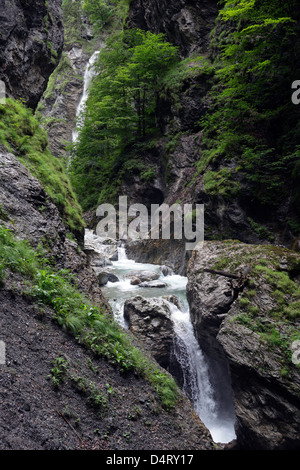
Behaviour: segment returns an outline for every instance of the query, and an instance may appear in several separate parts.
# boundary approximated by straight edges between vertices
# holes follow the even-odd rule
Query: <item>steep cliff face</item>
[[[300,258],[298,254],[283,248],[268,246],[255,246],[230,241],[226,242],[205,242],[203,246],[195,248],[188,267],[188,279],[187,294],[191,310],[191,317],[199,343],[210,360],[229,365],[237,419],[236,424],[237,442],[242,449],[296,449],[299,445],[299,367],[292,357],[296,341],[299,337],[299,305],[300,293],[299,282]]]
[[[109,326],[110,309],[102,294],[95,273],[92,269],[87,255],[81,250],[76,242],[69,240],[59,211],[37,179],[33,177],[14,155],[3,148],[0,152],[0,235],[1,239],[0,268],[1,341],[5,343],[5,364],[1,363],[0,393],[2,398],[0,426],[1,432],[0,449],[5,450],[73,450],[77,449],[104,450],[112,448],[132,450],[159,449],[213,450],[213,444],[208,431],[201,422],[184,395],[179,391],[180,399],[174,411],[167,411],[162,408],[155,391],[145,378],[135,373],[123,373],[112,363],[101,355],[95,354],[95,337],[91,339],[94,346],[90,349],[83,337],[78,341],[78,315],[74,322],[75,329],[62,326],[60,322],[72,312],[67,313],[70,302],[80,304],[79,291],[85,295],[86,301],[85,310],[90,308],[89,301],[105,315]],[[77,287],[78,291],[71,290],[71,297],[65,296],[62,290],[57,294],[62,281],[61,272],[72,274],[72,285]],[[139,347],[145,362],[149,354],[135,340],[135,347]],[[31,247],[41,253],[41,261],[36,257]],[[120,338],[124,338],[124,331],[119,331]],[[6,229],[10,230],[16,239],[14,240]],[[108,347],[107,339],[100,342]],[[57,307],[62,315],[58,320]]]
[[[214,1],[200,2],[179,1],[171,2],[157,2],[153,0],[136,0],[130,3],[128,26],[141,28],[156,32],[164,32],[171,43],[178,45],[181,55],[186,58],[178,69],[167,76],[162,85],[156,109],[156,123],[162,136],[138,154],[143,161],[154,169],[154,176],[151,181],[144,182],[139,176],[129,174],[122,187],[122,194],[128,194],[132,201],[150,205],[154,195],[159,196],[159,203],[164,202],[170,205],[176,202],[182,203],[205,204],[205,238],[209,240],[230,238],[253,244],[264,243],[274,243],[299,251],[298,219],[299,212],[294,189],[289,192],[289,182],[288,178],[279,182],[278,186],[282,188],[280,201],[265,201],[262,197],[267,186],[262,179],[260,185],[256,190],[253,181],[257,176],[253,167],[251,175],[242,170],[243,163],[240,157],[233,157],[221,148],[216,149],[216,156],[209,161],[206,160],[207,144],[204,137],[202,121],[212,108],[211,95],[212,85],[218,83],[217,87],[222,89],[222,85],[216,81],[214,61],[215,44],[219,42],[217,36],[226,34],[226,25],[217,30],[216,36],[211,39],[208,33],[212,32],[219,9]],[[140,261],[159,262],[163,255],[171,250],[171,244],[161,243],[161,250],[155,250],[153,242],[143,243],[143,249],[139,256]],[[271,147],[276,139],[276,123],[270,123],[268,134]],[[271,169],[270,180],[274,187],[274,196],[276,183]],[[185,260],[183,243],[181,260]],[[188,12],[193,12],[187,21]],[[187,264],[182,264],[181,269],[185,268]],[[294,176],[298,172],[295,167]],[[194,52],[200,55],[196,58]],[[277,175],[277,181],[281,178]]]
[[[72,134],[76,125],[76,115],[78,106],[84,90],[84,75],[90,58],[95,50],[101,46],[102,42],[95,34],[91,25],[87,17],[82,10],[82,2],[75,3],[69,0],[64,2],[62,11],[65,34],[65,38],[64,45],[60,61],[54,72],[50,77],[48,86],[39,103],[37,110],[37,114],[41,117],[43,124],[47,131],[49,138],[49,144],[53,155],[60,157],[65,157],[68,153],[67,147],[72,141]]]
[[[33,177],[14,155],[3,149],[0,153],[0,172],[1,186],[0,191],[1,223],[14,233],[20,239],[29,241],[31,246],[37,249],[43,246],[49,259],[57,268],[68,269],[76,275],[78,284],[85,293],[91,297],[96,304],[103,304],[107,305],[103,297],[94,272],[89,265],[88,257],[79,248],[77,243],[68,239],[66,235],[66,229],[60,214],[57,208],[45,190],[37,179]]]
[[[201,0],[191,1],[177,0],[170,2],[166,0],[161,1],[157,0],[133,0],[130,4],[130,10],[127,22],[128,27],[135,27],[147,30],[156,33],[164,33],[169,41],[178,46],[183,57],[185,57],[194,52],[197,53],[206,51],[209,43],[209,34],[213,26],[216,17],[218,13],[218,2],[215,0]]]
[[[51,0],[47,2],[40,0],[33,2],[16,0],[12,1],[1,0],[0,5],[1,12],[0,19],[0,54],[1,58],[0,73],[0,79],[4,81],[8,95],[13,98],[21,99],[30,107],[35,108],[47,85],[48,79],[58,62],[63,48],[64,34],[62,19],[61,0]]]

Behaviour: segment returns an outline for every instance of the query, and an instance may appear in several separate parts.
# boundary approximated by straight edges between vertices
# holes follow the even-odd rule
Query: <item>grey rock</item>
[[[58,210],[37,179],[33,177],[30,173],[19,161],[15,156],[10,153],[4,151],[0,151],[0,203],[3,211],[8,214],[9,220],[4,222],[12,231],[17,233],[19,238],[29,240],[32,246],[36,247],[40,244],[46,245],[50,253],[61,267],[64,262],[65,254],[65,241],[66,237],[65,228]]]
[[[185,56],[193,52],[197,52],[206,50],[209,42],[209,34],[214,25],[214,22],[218,13],[218,4],[217,0],[175,0],[171,2],[166,0],[157,1],[155,0],[133,0],[130,5],[128,24],[132,27],[136,27],[156,33],[162,32],[166,34],[168,40],[178,46],[182,55]]]
[[[108,282],[110,282],[114,283],[119,282],[119,278],[114,274],[110,272],[106,272],[108,278]]]
[[[139,278],[135,277],[133,277],[130,282],[131,285],[137,285],[141,283],[141,280]]]
[[[158,272],[154,271],[135,271],[137,272],[132,272],[127,274],[127,277],[130,278],[138,279],[142,282],[146,282],[153,281],[159,279],[160,275]]]
[[[284,348],[284,338],[288,338],[290,329],[300,328],[297,320],[285,318],[278,321],[274,316],[274,312],[279,312],[278,301],[273,291],[283,289],[282,294],[288,308],[294,297],[280,286],[280,282],[276,285],[256,266],[268,264],[269,272],[277,272],[278,280],[283,275],[280,266],[285,266],[285,274],[290,274],[290,290],[294,281],[295,292],[298,288],[292,274],[300,262],[300,255],[284,248],[264,245],[250,245],[235,241],[224,242],[206,242],[194,250],[188,266],[188,275],[187,295],[190,306],[191,318],[198,341],[211,364],[223,364],[223,371],[227,366],[232,387],[236,416],[236,430],[238,446],[243,449],[258,450],[280,450],[297,448],[299,444],[299,435],[300,421],[299,417],[300,401],[296,389],[300,390],[300,371],[286,355]],[[249,276],[250,287],[246,282],[238,292],[235,288],[236,280],[230,278],[225,275],[212,273],[214,267],[222,264],[221,272]],[[270,329],[279,333],[283,345],[271,346],[261,333]],[[212,376],[221,395],[225,383],[218,384],[216,376]],[[284,367],[288,370],[288,374],[281,374]],[[255,314],[251,313],[251,307],[255,308]],[[238,318],[245,318],[244,323]]]
[[[167,284],[163,282],[159,281],[145,281],[145,282],[138,283],[139,287],[146,288],[162,288],[166,287]]]
[[[164,276],[172,275],[173,274],[173,270],[168,266],[165,265],[161,267],[161,271]]]
[[[109,281],[107,273],[103,272],[101,272],[97,274],[97,276],[98,282],[100,287],[106,285],[108,282]]]
[[[49,77],[54,70],[59,60],[62,51],[64,39],[64,31],[62,21],[61,1],[52,0],[36,0],[32,2],[28,0],[0,0],[0,28],[1,32],[0,39],[0,79],[4,81],[8,95],[16,99],[23,99],[29,107],[35,108],[47,85]]]
[[[173,338],[174,336],[173,323],[170,317],[170,311],[166,302],[158,298],[152,299],[148,299],[138,296],[125,302],[124,311],[124,316],[129,328],[134,334],[145,346],[161,366],[167,369],[170,367],[170,357],[173,346]]]
[[[68,239],[60,213],[37,179],[23,166],[15,156],[6,151],[0,151],[0,204],[6,219],[0,222],[11,230],[19,239],[27,240],[33,248],[43,245],[46,250],[46,255],[54,261],[57,268],[64,268],[75,274],[74,278],[81,290],[85,292],[93,301],[97,305],[105,305],[106,309],[110,311],[109,305],[104,298],[98,284],[96,275],[91,267],[89,257],[84,251],[80,250],[77,243]]]

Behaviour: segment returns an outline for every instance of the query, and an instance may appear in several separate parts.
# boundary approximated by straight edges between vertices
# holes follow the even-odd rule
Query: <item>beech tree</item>
[[[83,197],[82,203],[85,207],[95,202],[96,196],[104,181],[108,179],[121,158],[126,158],[123,154],[124,149],[137,140],[149,137],[155,128],[154,112],[156,105],[158,87],[161,79],[169,68],[179,59],[177,48],[166,41],[163,35],[132,29],[117,34],[108,40],[106,46],[100,53],[97,67],[98,73],[90,89],[86,109],[83,117],[84,125],[79,136],[79,141],[73,146],[71,167],[73,184],[79,195]],[[89,185],[83,184],[84,179],[89,181]],[[89,191],[85,192],[88,185]]]

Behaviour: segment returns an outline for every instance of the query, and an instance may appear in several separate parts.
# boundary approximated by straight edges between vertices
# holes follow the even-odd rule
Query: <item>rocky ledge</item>
[[[297,342],[300,338],[299,329],[300,295],[299,279],[300,269],[300,255],[279,246],[257,245],[248,245],[233,241],[206,242],[194,250],[188,266],[188,279],[187,294],[190,306],[192,320],[198,340],[203,350],[212,362],[217,361],[228,365],[231,379],[237,419],[236,424],[237,441],[242,449],[256,450],[283,450],[299,448],[300,410],[299,386],[300,382],[300,370],[295,359]]]

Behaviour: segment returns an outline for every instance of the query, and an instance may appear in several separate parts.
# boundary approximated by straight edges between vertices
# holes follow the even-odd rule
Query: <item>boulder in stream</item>
[[[138,279],[142,282],[146,282],[153,281],[159,279],[160,275],[158,272],[149,270],[145,270],[143,271],[137,271],[128,273],[127,276],[130,279]]]
[[[114,282],[112,283],[119,282],[119,278],[114,274],[108,271],[102,271],[97,274],[97,275],[99,286],[103,286],[107,284],[109,282]]]
[[[151,288],[164,288],[166,287],[166,283],[163,282],[158,280],[153,280],[155,281],[142,282],[138,284],[140,286],[138,287]]]
[[[164,276],[168,276],[173,274],[174,272],[171,267],[167,266],[168,265],[165,265],[161,266],[161,271]]]
[[[130,283],[132,285],[139,285],[141,282],[141,280],[137,277],[132,277]]]
[[[108,282],[108,278],[107,273],[103,272],[101,272],[97,274],[97,277],[100,288],[101,287],[107,284]]]
[[[170,369],[170,360],[173,348],[174,330],[170,310],[166,302],[161,298],[145,298],[141,296],[137,296],[126,301],[124,307],[124,318],[128,325],[129,329],[143,344],[160,365],[166,369]]]

